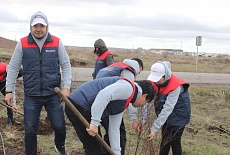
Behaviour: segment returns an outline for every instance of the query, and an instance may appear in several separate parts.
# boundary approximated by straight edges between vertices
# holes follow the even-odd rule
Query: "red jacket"
[[[6,73],[6,68],[8,64],[4,63],[5,62],[0,62],[0,81],[6,80],[5,79],[6,75],[5,77]]]

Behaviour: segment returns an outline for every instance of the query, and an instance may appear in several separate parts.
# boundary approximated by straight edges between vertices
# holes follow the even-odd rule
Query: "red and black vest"
[[[125,100],[119,100],[111,101],[107,106],[104,112],[103,113],[102,118],[103,118],[109,115],[114,115],[118,114],[122,112],[126,109],[127,109],[130,103],[134,103],[135,102],[137,98],[138,90],[137,86],[130,80],[126,78],[122,77],[120,77],[120,79],[128,81],[132,86],[133,88],[132,95],[131,93],[130,97]],[[104,80],[104,78],[100,78],[103,80]],[[115,77],[117,77],[116,75]]]
[[[96,77],[96,78],[109,77],[116,76],[120,76],[122,71],[126,69],[131,71],[134,75],[135,77],[136,75],[136,73],[134,69],[126,64],[122,62],[117,62],[119,63],[115,63],[108,66],[104,68],[100,69]]]
[[[5,62],[0,62],[0,82],[4,82],[6,78],[6,68],[8,64],[4,63]]]
[[[91,75],[93,75],[93,79],[95,79],[100,69],[105,68],[103,67],[107,67],[106,61],[106,57],[110,54],[112,55],[112,53],[108,50],[106,51],[99,56],[96,56],[95,64],[94,67],[95,65],[94,69],[94,73]]]
[[[115,100],[110,102],[107,106],[102,116],[103,117],[105,117],[109,115],[114,115],[124,111],[129,105],[129,103],[134,103],[136,100],[138,92],[138,89],[134,83],[134,82],[122,77],[114,76],[115,77],[110,77],[100,78],[86,82],[81,85],[70,94],[68,98],[69,98],[72,103],[76,106],[78,106],[88,111],[91,111],[91,107],[97,95],[101,90],[110,85],[114,83],[120,79],[125,80],[127,80],[132,85],[133,89],[133,91],[129,98],[128,98],[125,100]]]
[[[170,79],[169,80],[167,85],[165,86],[159,87],[153,82],[151,82],[155,89],[157,93],[157,97],[154,104],[156,113],[157,115],[158,116],[163,108],[164,105],[166,101],[168,94],[173,91],[179,86],[182,85],[184,89],[184,90],[179,96],[176,104],[173,111],[172,112],[169,116],[166,122],[167,123],[172,126],[181,127],[187,125],[190,120],[191,111],[190,100],[188,89],[189,88],[189,84],[182,80],[183,79],[178,78],[172,74]]]
[[[22,59],[23,71],[24,91],[25,95],[32,96],[47,96],[55,94],[54,88],[59,87],[60,89],[61,80],[61,76],[58,56],[59,40],[59,38],[52,36],[49,33],[40,53],[40,50],[33,38],[31,34],[28,34],[30,35],[21,39],[21,40],[23,56]]]

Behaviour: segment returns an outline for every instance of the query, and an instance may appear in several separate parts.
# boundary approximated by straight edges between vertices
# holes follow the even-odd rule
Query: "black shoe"
[[[70,155],[66,152],[65,147],[64,145],[62,148],[57,149],[56,145],[55,147],[56,151],[58,151],[60,155]]]
[[[8,120],[8,124],[17,125],[21,125],[21,122],[16,121],[14,118],[10,119],[9,117]]]

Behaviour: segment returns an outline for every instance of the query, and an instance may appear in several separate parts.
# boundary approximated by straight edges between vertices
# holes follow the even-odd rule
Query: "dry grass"
[[[230,88],[204,88],[197,86],[191,86],[189,91],[190,91],[191,102],[192,110],[192,114],[190,123],[186,127],[183,136],[182,135],[183,153],[185,155],[225,155],[230,154],[230,119],[229,115],[230,113],[230,104],[229,100],[225,100],[230,96],[226,92],[230,93]],[[159,151],[159,145],[161,138],[161,133],[162,132],[158,131],[156,136],[152,142],[147,143],[145,140],[152,123],[156,117],[153,109],[153,114],[148,118],[151,118],[151,122],[147,122],[147,127],[141,137],[140,141],[138,141],[138,136],[131,130],[127,130],[128,140],[127,152],[131,155],[135,154],[136,148],[137,150],[136,155],[147,155],[149,154],[154,155],[158,155]],[[127,121],[125,126],[128,126],[129,120],[128,122],[127,111],[125,117]]]
[[[141,58],[144,64],[144,70],[150,70],[152,64],[156,62],[157,61],[164,61],[166,60],[171,62],[172,64],[172,71],[177,72],[196,72],[196,57],[188,56],[164,55],[154,54],[148,53],[150,54],[144,54],[135,50],[128,50],[124,51],[114,51],[113,53],[115,62],[123,61],[125,59],[134,58],[136,57]],[[210,73],[230,73],[230,69],[229,65],[230,61],[230,56],[226,55],[219,55],[219,56],[211,58],[212,57],[198,57],[198,63],[197,72]],[[83,49],[82,48],[78,49],[73,49],[67,48],[68,55],[69,55],[72,67],[86,67],[93,68],[94,66],[94,62],[95,56],[92,51],[93,51],[93,47],[92,49],[87,48]],[[0,49],[1,54],[0,61],[9,62],[11,57],[13,53],[12,49],[7,50],[5,49]]]
[[[192,116],[191,121],[186,128],[182,139],[183,143],[183,155],[225,155],[230,154],[230,135],[228,134],[230,131],[230,116],[229,118],[230,110],[230,88],[200,87],[202,86],[191,85],[190,90],[192,109]],[[153,63],[159,60],[167,60],[172,62],[172,70],[176,72],[195,72],[195,57],[183,56],[175,56],[171,55],[165,56],[161,55],[147,54],[140,53],[136,51],[132,52],[127,51],[123,52],[116,51],[118,52],[114,52],[114,57],[116,62],[121,61],[126,58],[131,58],[136,57],[141,58],[144,62],[145,70],[149,70]],[[140,155],[158,154],[159,150],[160,130],[157,135],[151,143],[146,143],[145,138],[148,132],[147,128],[139,140],[137,135],[129,128],[128,112],[126,111],[124,116],[127,130],[127,138],[128,136],[126,151],[126,155],[131,155],[135,154]],[[1,124],[0,131],[3,135],[6,148],[7,146],[8,155],[10,150],[14,150],[14,153],[19,154],[24,154],[23,130],[17,130],[17,128],[6,125],[6,108],[0,108]],[[220,56],[215,58],[207,58],[199,57],[198,65],[199,67],[198,72],[226,73],[230,73],[229,62],[230,62],[230,58],[226,56]],[[83,50],[67,50],[70,57],[72,66],[77,67],[93,67],[94,63],[94,57],[92,50],[87,49]],[[67,121],[67,132],[66,147],[71,155],[79,155],[83,154],[82,144],[78,139],[74,130],[70,123]],[[53,155],[58,154],[54,151],[53,134],[49,134],[43,135],[38,135],[38,139],[40,155]],[[14,50],[6,50],[0,49],[1,55],[0,60],[8,63]],[[21,111],[23,110],[23,91],[17,91],[18,105]],[[46,117],[46,113],[43,110],[41,117],[41,121]],[[22,85],[18,83],[17,90],[23,90]],[[18,115],[14,115],[18,120],[23,121],[22,117]],[[228,133],[224,132],[217,128],[217,127],[225,129]],[[151,120],[154,120],[155,116],[153,115]],[[2,152],[2,147],[0,147],[0,152]],[[0,95],[1,99],[4,97]],[[80,83],[74,84],[79,85]]]

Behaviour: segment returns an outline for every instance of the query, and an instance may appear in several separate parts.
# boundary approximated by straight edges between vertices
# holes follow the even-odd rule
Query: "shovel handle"
[[[11,106],[7,105],[5,101],[3,100],[1,101],[0,102],[1,105],[11,109],[13,110],[13,108]],[[25,115],[21,112],[19,111],[17,112],[15,112],[23,116]],[[3,104],[3,102],[4,102],[4,103]]]

